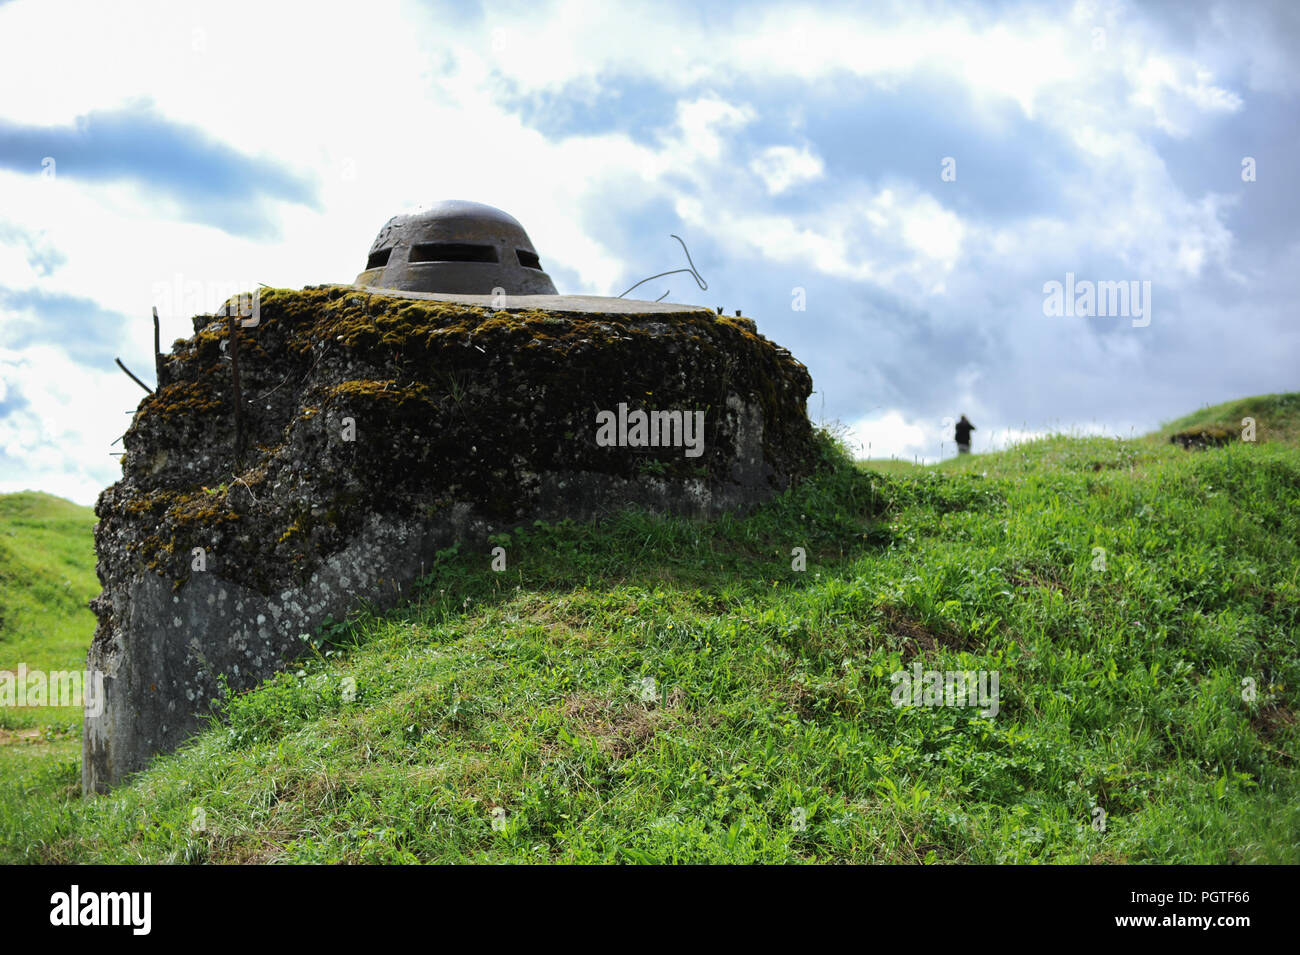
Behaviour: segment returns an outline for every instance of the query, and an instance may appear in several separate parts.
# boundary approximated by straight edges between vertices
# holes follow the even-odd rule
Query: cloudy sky
[[[965,411],[977,424],[976,451],[1050,429],[1129,435],[1211,402],[1300,387],[1300,204],[1295,157],[1300,148],[1300,6],[1289,2],[788,4],[422,3],[311,6],[253,2],[122,4],[0,0],[0,491],[36,488],[88,503],[120,474],[113,448],[142,392],[114,367],[114,356],[152,380],[150,306],[159,306],[165,343],[191,332],[189,320],[239,289],[352,281],[385,220],[446,197],[486,201],[521,219],[560,291],[615,296],[641,277],[686,265],[672,232],[684,238],[709,291],[680,274],[640,286],[637,296],[741,310],[811,369],[813,419],[842,422],[865,455],[932,458],[953,453],[950,420]],[[1076,281],[1139,283],[1147,316],[1045,315],[1046,284]]]

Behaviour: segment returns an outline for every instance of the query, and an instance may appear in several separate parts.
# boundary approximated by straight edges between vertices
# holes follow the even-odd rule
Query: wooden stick
[[[121,362],[120,358],[115,358],[115,361],[120,368],[134,381],[148,393],[153,394],[153,389],[150,388],[136,376]]]
[[[230,313],[230,351],[232,363],[235,439],[235,451],[236,461],[242,466],[244,451],[244,438],[242,420],[242,403],[239,372],[239,365],[238,332],[240,321],[238,308],[231,308]]]
[[[154,337],[156,381],[159,388],[163,385],[162,378],[163,364],[160,349],[160,323],[156,305],[152,310]]]

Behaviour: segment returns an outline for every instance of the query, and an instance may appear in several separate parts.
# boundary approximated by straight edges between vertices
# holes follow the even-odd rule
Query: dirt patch
[[[1214,447],[1220,447],[1231,443],[1237,436],[1237,431],[1227,425],[1209,425],[1192,427],[1171,435],[1169,441],[1182,447],[1186,450],[1204,450]]]
[[[679,705],[684,695],[680,689],[673,689],[665,699],[663,705],[639,702],[624,703],[589,695],[573,694],[564,700],[560,710],[568,721],[570,735],[595,740],[599,746],[616,759],[624,759],[633,755],[648,743],[668,713]]]
[[[1252,728],[1265,739],[1270,741],[1297,723],[1297,715],[1283,704],[1267,704],[1261,708],[1251,721]]]
[[[44,730],[40,728],[27,728],[29,729],[14,730],[0,729],[0,746],[17,745],[25,744],[30,745],[41,745],[47,743]]]
[[[963,636],[927,627],[898,607],[886,606],[882,610],[882,622],[887,633],[901,641],[902,659],[906,663],[919,653],[923,654],[935,652],[941,647],[956,650],[965,649],[966,641]]]
[[[1006,575],[1006,580],[1016,587],[1055,590],[1067,596],[1071,593],[1060,578],[1061,572],[1059,568],[1051,565],[1036,566],[1021,566]]]
[[[546,631],[548,643],[555,646],[576,642],[589,647],[593,641],[593,634],[586,629],[587,620],[579,615],[562,613],[563,608],[548,605],[533,610],[522,618],[526,623],[536,626]]]

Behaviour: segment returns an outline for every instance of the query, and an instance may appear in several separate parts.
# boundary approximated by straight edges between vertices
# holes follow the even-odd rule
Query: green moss
[[[144,400],[138,414],[159,419],[178,419],[213,413],[219,410],[223,403],[214,393],[208,381],[177,381],[167,385]]]
[[[228,503],[228,490],[214,493],[205,487],[193,491],[157,490],[147,492],[123,505],[123,513],[153,526],[155,531],[142,538],[135,554],[149,570],[166,576],[183,564],[187,569],[191,549],[201,545],[210,551],[221,537],[225,526],[239,521],[242,517]]]
[[[325,400],[360,400],[364,402],[375,402],[387,405],[402,406],[413,401],[427,404],[431,402],[429,387],[419,383],[409,383],[401,384],[395,379],[382,380],[355,379],[340,383],[327,389],[324,393]]]

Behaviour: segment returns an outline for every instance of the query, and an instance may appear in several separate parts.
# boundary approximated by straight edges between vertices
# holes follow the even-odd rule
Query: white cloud
[[[959,261],[968,229],[963,220],[933,197],[910,183],[898,182],[876,187],[855,187],[837,195],[820,195],[797,212],[785,213],[750,211],[753,203],[678,201],[677,213],[689,224],[702,231],[709,231],[734,249],[749,250],[774,264],[804,266],[822,275],[872,283],[904,295],[930,296],[944,291],[943,278]]]
[[[790,146],[773,146],[766,149],[750,163],[750,169],[763,181],[770,195],[780,195],[795,186],[820,179],[824,174],[824,166],[821,159],[805,147],[797,148]]]
[[[891,409],[883,414],[857,420],[848,426],[844,441],[859,458],[890,458],[931,460],[937,455],[939,422],[919,421],[907,418],[899,409]]]
[[[1243,106],[1243,100],[1237,94],[1212,84],[1213,74],[1191,62],[1176,63],[1170,58],[1151,55],[1138,67],[1132,70],[1130,78],[1134,86],[1129,101],[1149,111],[1157,127],[1173,136],[1184,137],[1204,113],[1235,112]]]
[[[713,95],[678,103],[677,135],[673,138],[677,153],[704,160],[715,161],[722,158],[724,147],[724,134],[738,130],[753,121],[754,111],[747,106],[733,104]]]
[[[0,376],[6,401],[21,399],[27,404],[0,419],[0,450],[8,472],[0,472],[0,492],[30,489],[47,491],[84,504],[91,503],[119,470],[109,452],[122,450],[120,443],[110,448],[110,442],[125,431],[130,419],[123,411],[135,407],[143,393],[118,371],[98,371],[77,365],[58,347],[43,345],[26,348],[22,353],[0,348]]]

